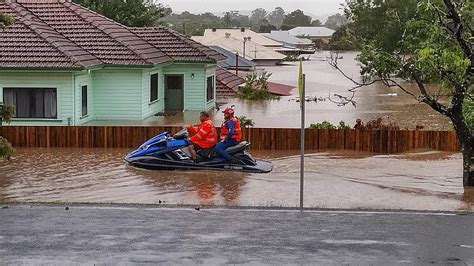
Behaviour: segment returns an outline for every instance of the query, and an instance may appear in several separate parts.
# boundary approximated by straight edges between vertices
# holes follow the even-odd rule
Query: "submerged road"
[[[297,211],[281,210],[216,209],[170,208],[151,208],[71,206],[69,210],[58,206],[34,206],[14,205],[0,210],[0,264],[57,264],[72,263],[91,264],[209,264],[339,264],[343,263],[354,264],[428,264],[432,263],[470,265],[474,264],[474,214],[463,215],[428,213],[382,212],[310,211],[301,214]]]

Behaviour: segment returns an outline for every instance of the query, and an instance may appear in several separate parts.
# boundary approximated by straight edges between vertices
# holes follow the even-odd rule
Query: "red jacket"
[[[224,140],[227,136],[229,132],[226,126],[226,125],[229,121],[233,121],[235,123],[234,132],[234,133],[231,138],[237,140],[235,141],[240,142],[242,138],[242,133],[239,119],[235,117],[232,117],[232,118],[223,122],[221,127],[220,136],[221,140]]]
[[[213,147],[216,144],[217,140],[217,131],[212,121],[208,118],[206,120],[202,122],[199,126],[188,126],[187,129],[189,133],[193,135],[189,140],[197,145],[202,148],[205,149]]]

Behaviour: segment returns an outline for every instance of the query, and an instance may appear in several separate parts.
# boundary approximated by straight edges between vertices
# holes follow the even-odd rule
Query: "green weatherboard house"
[[[16,106],[16,113],[12,125],[79,125],[93,121],[108,120],[127,120],[140,121],[162,111],[195,111],[213,108],[215,100],[215,78],[216,62],[225,58],[215,51],[165,27],[141,28],[130,28],[122,25],[67,0],[0,0],[0,11],[17,19],[14,24],[0,31],[0,102]]]

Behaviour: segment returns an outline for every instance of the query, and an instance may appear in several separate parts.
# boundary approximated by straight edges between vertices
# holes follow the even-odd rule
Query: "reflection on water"
[[[339,107],[335,104],[329,102],[307,103],[307,125],[325,120],[336,123],[342,120],[353,126],[356,119],[360,118],[365,121],[378,117],[389,117],[402,127],[415,128],[418,124],[428,129],[452,129],[448,119],[435,112],[428,106],[419,102],[408,95],[394,88],[388,88],[380,83],[359,90],[355,99],[358,104],[356,109],[352,106]],[[219,100],[222,106],[235,105],[238,117],[242,115],[253,119],[256,127],[300,127],[299,117],[300,113],[299,104],[294,101],[288,101],[298,95],[297,90],[292,91],[293,96],[283,97],[277,101],[247,101],[236,99],[223,99]],[[307,75],[307,95],[317,97],[327,97],[329,92],[349,96],[347,90],[354,85],[335,70],[331,68],[326,61],[304,61],[304,70]],[[184,113],[177,113],[164,117],[153,117],[141,122],[132,121],[128,124],[163,125],[181,125],[197,122],[198,112],[186,112]],[[266,67],[267,72],[273,73],[270,79],[272,81],[296,86],[298,69],[296,62],[294,65]],[[356,53],[346,53],[339,63],[342,69],[354,78],[359,77],[359,67],[354,59]],[[126,124],[126,121],[111,121],[107,122],[99,121],[90,124]],[[218,126],[222,120],[222,114],[218,114],[213,117]],[[330,56],[327,52],[315,55],[321,57]],[[416,89],[411,85],[412,90]]]
[[[254,174],[234,172],[182,171],[152,171],[133,168],[125,164],[121,159],[127,151],[116,149],[19,149],[10,162],[0,161],[0,201],[81,202],[103,203],[184,204],[199,204],[257,206],[277,206],[294,207],[298,205],[299,181],[299,157],[293,152],[271,153],[266,152],[254,153],[258,157],[272,158],[275,170],[269,174]],[[349,152],[316,153],[308,155],[306,161],[305,206],[310,207],[339,208],[375,208],[433,210],[474,210],[474,191],[463,190],[461,175],[462,163],[461,155],[426,151],[418,151],[401,155],[386,156]]]

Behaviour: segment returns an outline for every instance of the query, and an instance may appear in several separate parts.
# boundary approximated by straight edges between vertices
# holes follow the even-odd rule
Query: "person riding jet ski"
[[[233,161],[233,159],[226,150],[228,148],[239,144],[241,140],[242,136],[241,128],[239,119],[235,117],[235,111],[231,108],[227,108],[223,111],[224,115],[224,121],[221,126],[221,130],[220,135],[221,141],[215,147],[215,151],[223,158],[227,161]]]
[[[217,139],[217,131],[212,121],[208,112],[204,111],[200,113],[200,125],[196,126],[191,125],[187,127],[188,133],[193,136],[187,139],[191,143],[188,147],[191,159],[195,161],[197,157],[197,151],[211,149],[216,145]]]

